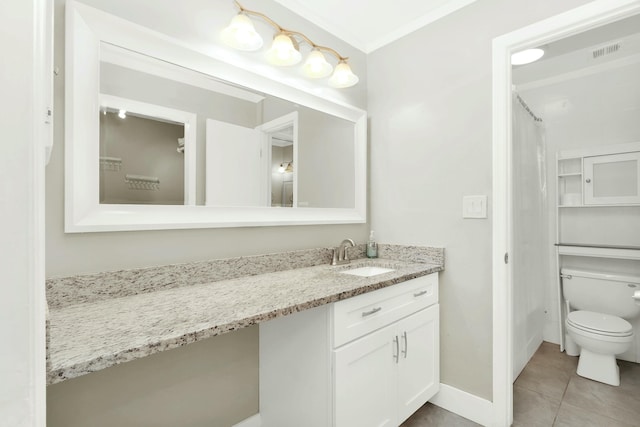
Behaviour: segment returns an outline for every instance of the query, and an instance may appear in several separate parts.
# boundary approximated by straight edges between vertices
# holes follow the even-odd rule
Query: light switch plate
[[[475,195],[473,196],[463,196],[463,218],[474,218],[478,219],[487,218],[487,207],[488,199],[486,195]]]

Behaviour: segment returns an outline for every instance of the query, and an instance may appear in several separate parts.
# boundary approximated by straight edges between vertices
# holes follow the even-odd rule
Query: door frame
[[[263,169],[262,173],[265,186],[262,191],[266,201],[266,205],[270,207],[271,199],[271,188],[272,178],[271,174],[272,154],[272,134],[291,126],[293,127],[292,141],[293,143],[293,156],[292,161],[294,169],[292,174],[293,196],[292,207],[297,207],[298,177],[297,171],[299,166],[298,159],[299,148],[298,143],[299,117],[298,111],[294,111],[258,126],[256,128],[262,135],[262,150],[267,154],[263,156]]]
[[[640,0],[598,0],[495,38],[492,47],[492,115],[493,213],[492,229],[493,313],[493,406],[492,426],[510,426],[513,420],[513,393],[512,374],[513,354],[511,333],[513,329],[512,298],[513,271],[510,263],[505,263],[505,254],[516,256],[513,246],[511,182],[512,176],[512,133],[511,96],[512,86],[510,56],[512,52],[549,43],[578,33],[640,13]]]

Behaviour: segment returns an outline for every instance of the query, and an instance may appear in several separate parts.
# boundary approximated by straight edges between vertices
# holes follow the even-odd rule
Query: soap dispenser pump
[[[366,250],[366,254],[368,258],[377,258],[378,254],[378,246],[375,240],[374,233],[373,229],[370,233],[369,239],[367,243]]]

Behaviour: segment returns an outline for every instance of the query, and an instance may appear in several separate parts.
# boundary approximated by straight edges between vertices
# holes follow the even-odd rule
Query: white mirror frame
[[[65,233],[112,231],[290,225],[363,223],[366,219],[366,111],[341,102],[333,101],[237,67],[190,49],[183,43],[162,34],[74,1],[68,1],[66,6],[65,151]],[[100,204],[98,191],[99,173],[99,93],[100,45],[102,41],[213,76],[222,80],[268,94],[350,121],[354,123],[355,175],[355,192],[354,209],[322,208],[218,207],[187,205],[118,205]]]

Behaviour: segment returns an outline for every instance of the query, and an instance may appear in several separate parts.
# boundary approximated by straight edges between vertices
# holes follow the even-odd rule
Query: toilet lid
[[[595,312],[581,311],[576,311],[570,312],[567,318],[569,323],[578,328],[590,331],[594,331],[610,335],[629,335],[632,331],[632,326],[629,322],[619,317]]]

